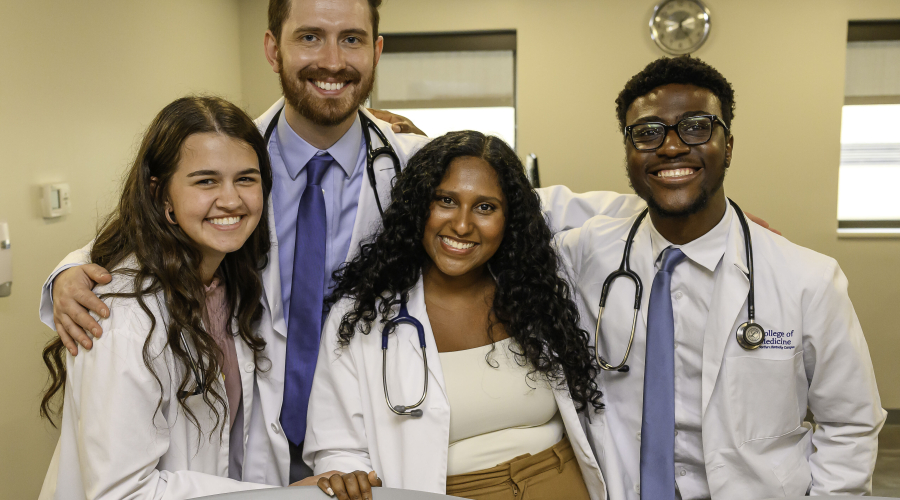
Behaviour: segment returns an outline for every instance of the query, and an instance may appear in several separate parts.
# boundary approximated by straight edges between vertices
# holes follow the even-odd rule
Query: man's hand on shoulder
[[[781,236],[783,234],[779,231],[769,226],[769,224],[764,220],[748,212],[744,212],[747,218],[764,228],[772,232]]]
[[[54,321],[57,333],[65,346],[73,356],[77,355],[79,344],[89,350],[92,346],[91,336],[85,332],[90,331],[92,336],[99,338],[102,334],[102,329],[90,314],[89,310],[104,318],[109,316],[109,308],[91,291],[96,284],[108,284],[112,277],[106,269],[95,264],[86,264],[65,270],[54,279],[52,291]]]
[[[388,111],[369,108],[369,112],[377,118],[392,124],[392,130],[396,133],[410,133],[418,135],[427,136],[424,132],[418,128],[406,117],[392,113]]]

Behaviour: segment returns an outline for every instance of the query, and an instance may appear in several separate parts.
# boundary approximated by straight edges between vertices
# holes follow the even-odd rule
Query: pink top
[[[242,396],[242,387],[235,345],[235,341],[230,328],[230,317],[225,295],[225,289],[220,284],[219,278],[216,277],[206,289],[207,294],[206,305],[206,321],[207,327],[223,354],[223,358],[220,362],[224,376],[224,383],[229,410],[229,425],[233,426]]]

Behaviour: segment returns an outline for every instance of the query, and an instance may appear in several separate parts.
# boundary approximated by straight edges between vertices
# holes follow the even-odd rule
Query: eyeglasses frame
[[[709,118],[713,126],[718,122],[725,130],[726,134],[730,134],[730,130],[723,120],[716,115],[696,115],[684,117],[676,123],[671,126],[661,122],[646,122],[638,123],[626,126],[624,132],[626,138],[630,138],[633,146],[636,151],[645,152],[649,152],[656,151],[665,144],[666,138],[670,131],[674,130],[677,136],[682,143],[688,146],[697,146],[705,144],[712,138],[712,132],[710,132],[710,136],[707,140],[700,143],[692,144],[688,144],[680,134],[678,127],[684,120],[695,118]],[[637,147],[632,132],[633,128],[640,125],[647,125],[649,124],[655,124],[663,127],[665,132],[663,137],[663,141],[656,147],[648,149],[641,149]]]

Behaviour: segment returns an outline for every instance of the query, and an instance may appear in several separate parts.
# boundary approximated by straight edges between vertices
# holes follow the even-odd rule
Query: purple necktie
[[[671,296],[671,280],[673,269],[686,257],[680,249],[669,247],[664,251],[660,268],[653,280],[648,311],[641,438],[640,479],[640,495],[643,500],[675,500],[674,433],[675,422],[674,381],[674,318]]]
[[[325,275],[326,223],[326,212],[324,196],[321,185],[325,173],[334,160],[328,153],[312,157],[306,165],[307,183],[299,203],[297,221],[287,339],[284,394],[281,416],[281,421],[286,437],[297,446],[304,441],[310,392],[317,359],[322,322]]]

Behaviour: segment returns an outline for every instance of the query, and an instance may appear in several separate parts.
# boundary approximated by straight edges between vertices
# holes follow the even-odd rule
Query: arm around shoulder
[[[557,232],[573,228],[581,227],[586,221],[595,216],[602,215],[614,218],[627,218],[635,215],[646,207],[646,203],[635,194],[622,194],[605,191],[595,191],[583,193],[574,193],[566,186],[557,185],[537,189],[541,202],[542,208],[553,232]]]

